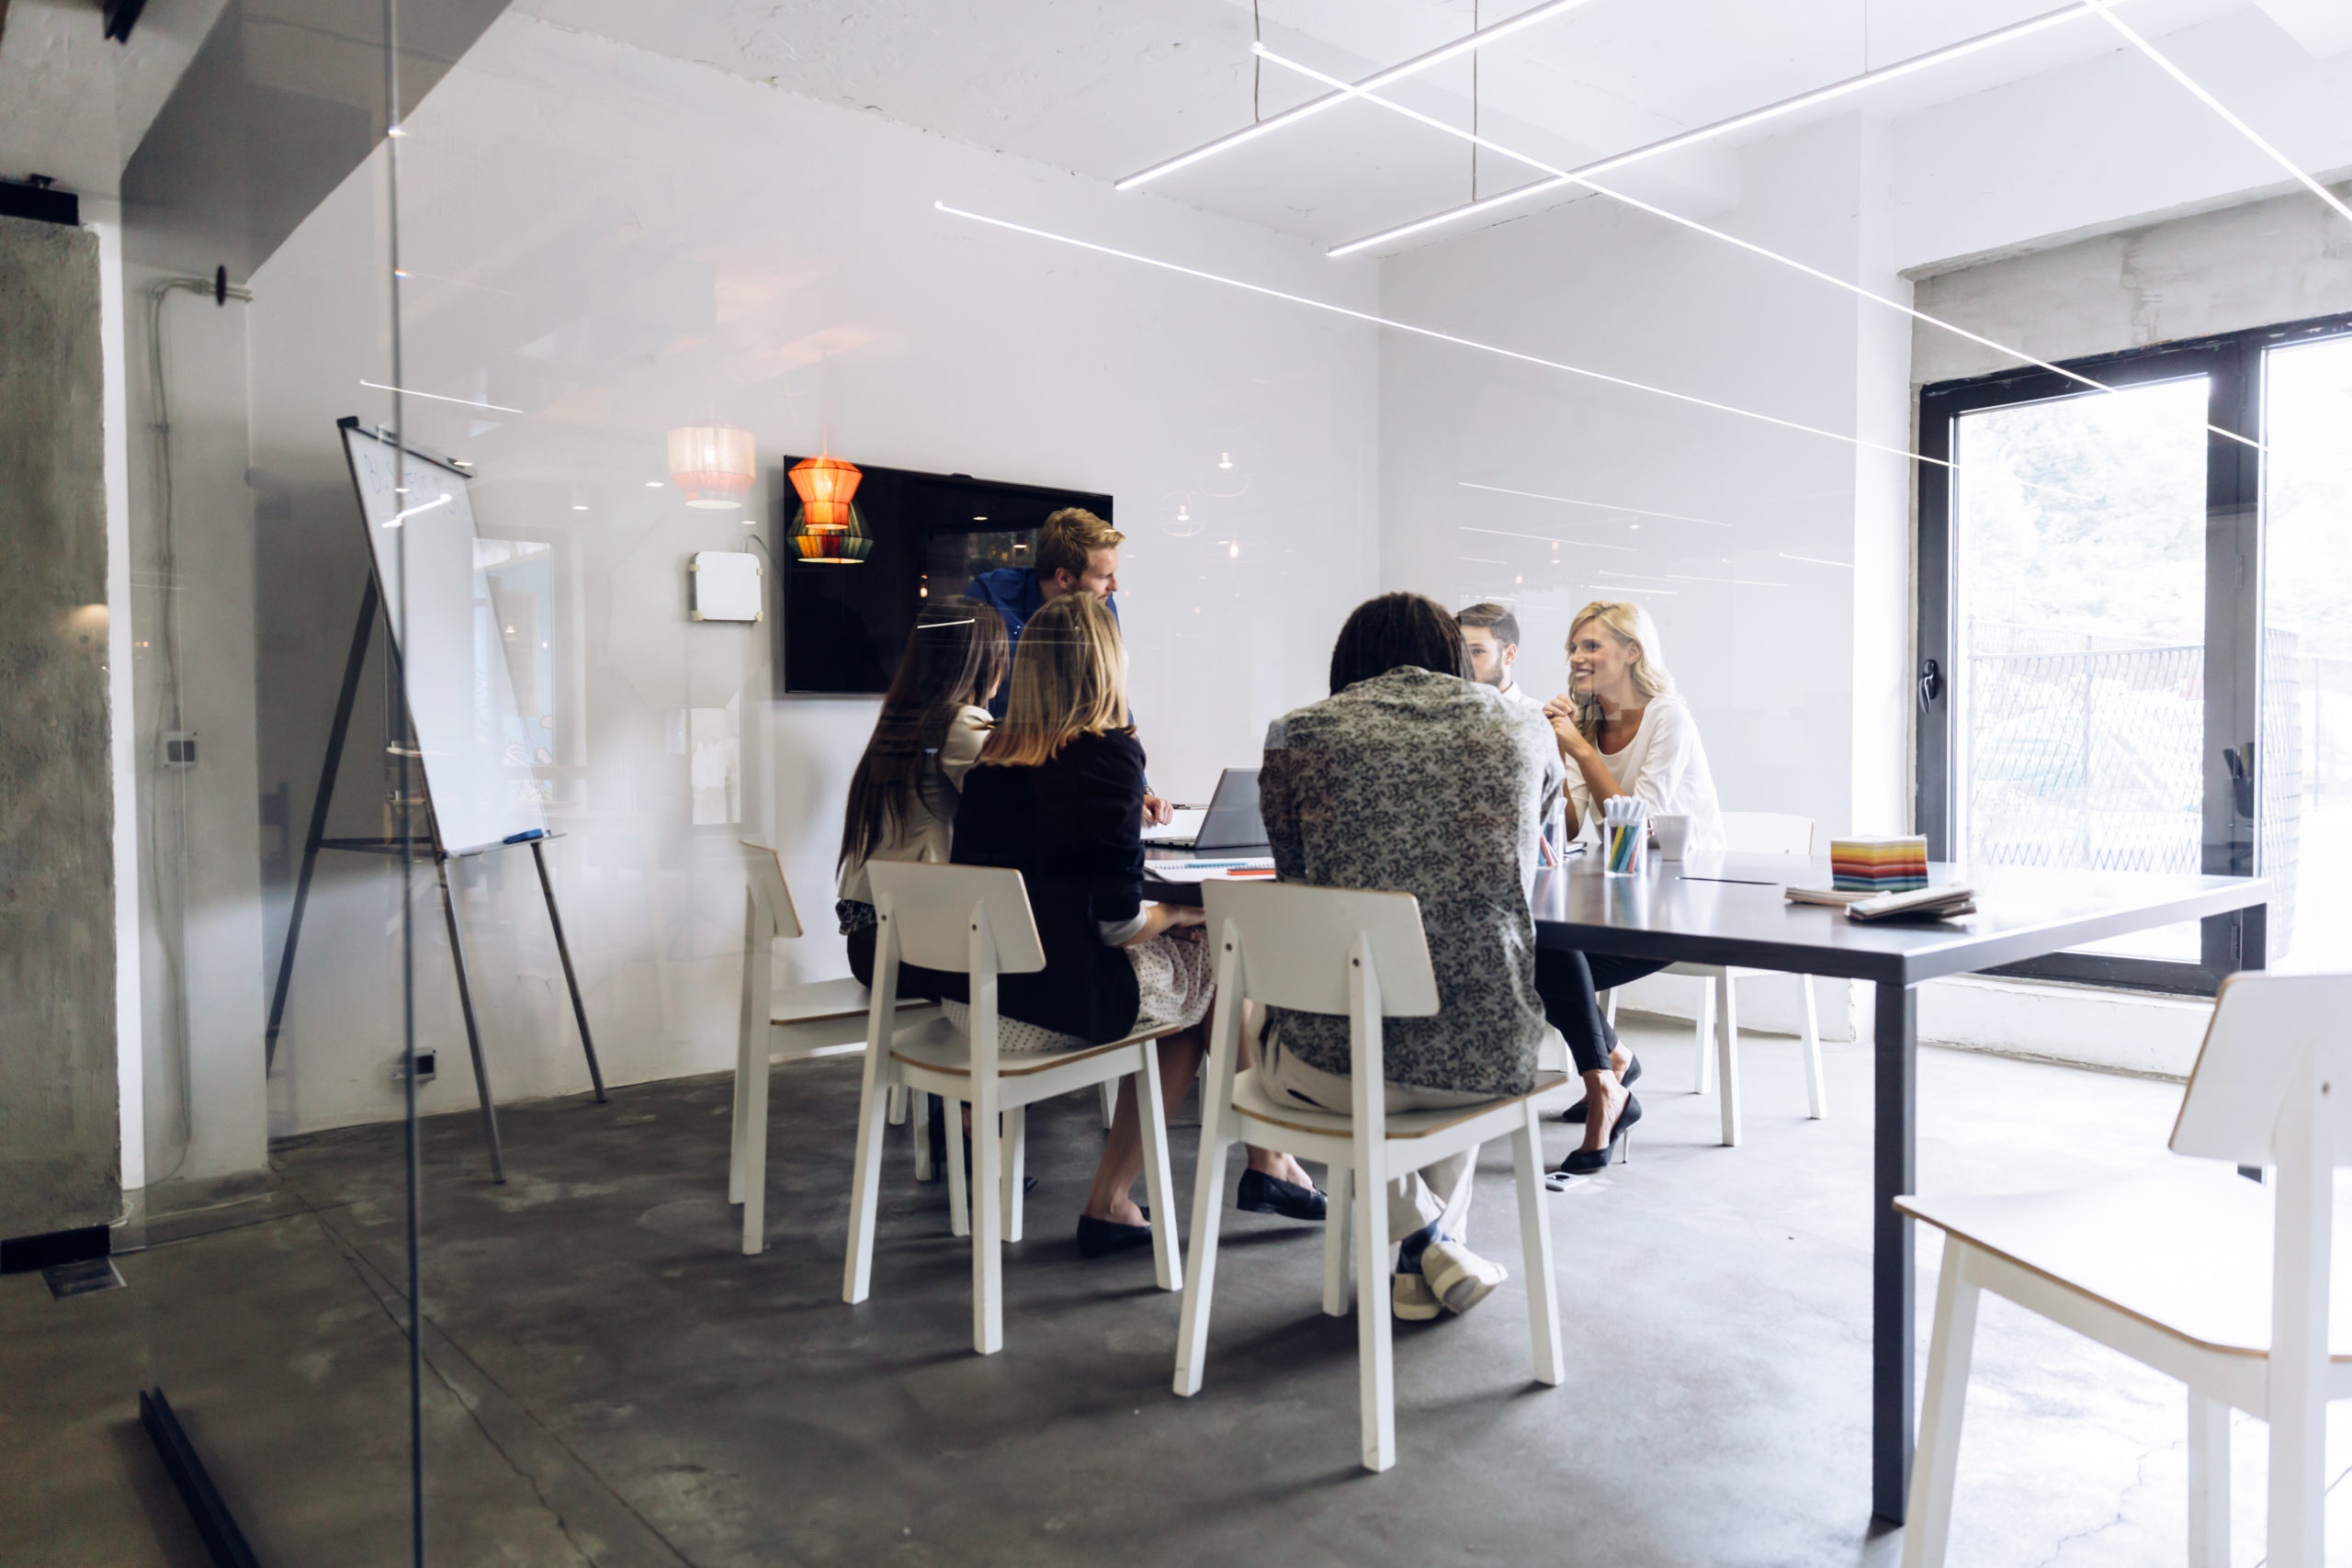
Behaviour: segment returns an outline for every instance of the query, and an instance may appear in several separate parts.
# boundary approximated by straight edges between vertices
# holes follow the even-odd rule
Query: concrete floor
[[[1355,1326],[1319,1315],[1317,1233],[1263,1216],[1230,1215],[1204,1391],[1189,1402],[1169,1393],[1179,1298],[1153,1290],[1148,1255],[1084,1263],[1067,1240],[1099,1135],[1091,1100],[1064,1100],[1032,1115],[1030,1240],[1008,1249],[1005,1352],[969,1354],[968,1257],[894,1137],[872,1300],[854,1310],[838,1301],[855,1059],[777,1069],[767,1254],[741,1258],[725,1196],[728,1080],[687,1079],[505,1111],[510,1183],[490,1186],[469,1117],[424,1127],[429,1560],[438,1564],[1224,1563],[1892,1564],[1901,1536],[1870,1534],[1867,1502],[1869,1050],[1827,1046],[1832,1119],[1807,1123],[1793,1041],[1757,1036],[1745,1050],[1747,1142],[1717,1147],[1715,1100],[1690,1095],[1690,1033],[1637,1024],[1627,1031],[1648,1067],[1633,1162],[1554,1200],[1570,1379],[1557,1390],[1532,1384],[1520,1280],[1467,1318],[1398,1328],[1396,1470],[1375,1478],[1357,1468]],[[198,1564],[202,1555],[134,1420],[135,1389],[160,1382],[181,1410],[266,1565],[407,1562],[401,1138],[386,1126],[282,1145],[269,1190],[243,1201],[157,1222],[150,1249],[119,1260],[130,1289],[53,1302],[36,1275],[0,1279],[0,1509],[10,1563]],[[2184,1561],[2183,1400],[2177,1385],[1988,1298],[1956,1506],[1954,1562],[1974,1564],[2162,1564]],[[1933,1049],[1922,1054],[1923,1187],[1991,1191],[2063,1185],[2161,1165],[2177,1087]],[[1519,1270],[1506,1145],[1488,1148],[1472,1241]],[[2263,1427],[2239,1420],[2236,1562],[2260,1556]],[[2352,1520],[2330,1510],[2352,1561]]]

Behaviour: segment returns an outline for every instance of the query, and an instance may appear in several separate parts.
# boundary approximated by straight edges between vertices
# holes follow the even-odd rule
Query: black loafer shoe
[[[1246,1212],[1273,1213],[1301,1221],[1322,1222],[1327,1216],[1328,1196],[1322,1190],[1277,1179],[1254,1169],[1248,1169],[1242,1174],[1237,1196],[1237,1208]]]
[[[1149,1224],[1132,1226],[1082,1215],[1078,1220],[1076,1240],[1081,1258],[1093,1258],[1152,1244],[1152,1231]]]

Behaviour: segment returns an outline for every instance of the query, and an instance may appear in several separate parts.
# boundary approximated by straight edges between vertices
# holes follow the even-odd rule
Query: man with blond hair
[[[1046,604],[1069,592],[1086,592],[1103,601],[1117,621],[1118,549],[1125,536],[1085,508],[1067,507],[1050,513],[1037,531],[1030,550],[1032,565],[1001,568],[978,575],[965,590],[967,595],[989,605],[1001,615],[1014,650],[1030,618]],[[1143,802],[1147,823],[1166,823],[1173,814],[1168,803],[1148,791]],[[1002,717],[1008,694],[1001,688],[988,705],[992,715]]]

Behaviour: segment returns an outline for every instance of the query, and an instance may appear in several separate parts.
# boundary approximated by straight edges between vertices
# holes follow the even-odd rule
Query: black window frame
[[[2252,875],[2256,867],[2256,819],[2262,793],[2236,784],[2223,751],[2259,735],[2263,582],[2261,454],[2256,447],[2208,431],[2205,640],[2206,739],[2202,766],[2204,811],[2202,869],[2209,874]],[[1952,449],[1958,418],[1984,409],[2097,394],[2055,370],[2028,367],[1925,385],[1917,396],[1918,434],[1914,739],[1916,830],[1927,835],[1931,858],[1951,859],[1953,839],[1953,681],[1956,627]],[[2352,311],[2060,362],[2064,368],[2114,388],[2205,375],[2209,379],[2208,423],[2263,439],[2264,352],[2290,344],[2352,333]],[[2064,953],[1986,972],[2159,993],[2211,996],[2223,977],[2264,952],[2266,911],[2256,908],[2205,919],[2196,964],[2104,953]]]

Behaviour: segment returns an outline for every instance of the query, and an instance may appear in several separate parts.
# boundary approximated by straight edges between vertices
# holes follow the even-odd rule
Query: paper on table
[[[1157,861],[1147,863],[1148,875],[1169,884],[1186,885],[1238,874],[1245,875],[1261,874],[1273,869],[1272,857],[1252,857],[1208,862],[1184,862]]]

